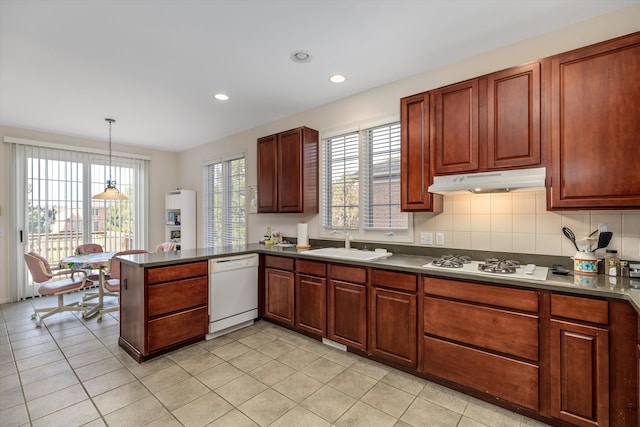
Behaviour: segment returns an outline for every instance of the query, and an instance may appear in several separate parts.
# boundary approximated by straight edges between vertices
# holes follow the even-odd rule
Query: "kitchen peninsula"
[[[270,247],[255,244],[230,248],[185,250],[178,252],[133,255],[122,258],[122,277],[126,282],[121,299],[121,346],[140,361],[203,338],[207,333],[206,298],[201,297],[207,259],[254,252],[260,255],[259,296],[261,317],[317,339],[330,338],[350,351],[516,411],[559,425],[594,425],[637,426],[638,367],[638,315],[640,311],[640,291],[631,287],[631,279],[598,275],[586,282],[571,276],[548,275],[547,280],[516,279],[495,275],[480,276],[450,269],[438,270],[423,268],[436,255],[402,254],[401,247],[394,247],[392,257],[370,262],[329,259],[291,248]],[[153,333],[156,319],[148,310],[138,310],[133,318],[127,310],[129,292],[138,289],[135,305],[147,307],[156,288],[171,282],[173,287],[189,282],[195,288],[170,295],[189,295],[194,301],[180,305],[180,298],[170,300],[178,307],[166,312],[169,327]],[[304,313],[317,312],[322,327],[310,332],[308,316],[300,321],[300,309],[303,303]],[[270,298],[269,270],[278,273],[277,298]],[[322,295],[310,302],[298,299],[304,295]],[[157,270],[170,275],[161,281],[149,279],[158,276]],[[272,314],[293,313],[288,320]],[[312,293],[300,290],[307,285],[312,285]],[[160,336],[171,338],[175,341],[157,341]],[[173,336],[169,330],[181,331]]]

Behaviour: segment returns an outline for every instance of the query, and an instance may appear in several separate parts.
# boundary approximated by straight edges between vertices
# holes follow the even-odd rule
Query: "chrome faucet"
[[[346,233],[345,236],[345,249],[350,249],[350,243],[352,239],[352,236],[348,233]]]

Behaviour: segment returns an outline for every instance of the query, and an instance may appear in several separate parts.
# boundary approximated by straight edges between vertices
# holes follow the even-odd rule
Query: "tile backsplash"
[[[613,232],[613,239],[607,248],[617,249],[622,259],[640,260],[640,211],[634,210],[610,211],[574,211],[550,212],[546,210],[546,194],[544,190],[522,191],[512,193],[470,194],[454,194],[445,196],[443,213],[437,214],[415,213],[414,220],[415,245],[420,241],[420,232],[442,233],[444,237],[444,247],[505,252],[566,256],[572,256],[575,252],[575,246],[562,234],[562,227],[569,227],[575,234],[578,240],[587,236],[601,224],[606,224],[608,231]]]

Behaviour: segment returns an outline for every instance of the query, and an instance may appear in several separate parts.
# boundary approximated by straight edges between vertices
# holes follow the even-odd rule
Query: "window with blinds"
[[[409,214],[400,211],[400,122],[395,122],[326,138],[322,144],[322,205],[324,234],[341,233],[349,233],[358,237],[373,240],[387,236],[400,236],[400,240],[411,239]]]
[[[245,181],[245,158],[243,154],[232,158],[221,160],[205,166],[204,174],[205,178],[204,229],[204,247],[215,247],[233,245],[246,245]]]

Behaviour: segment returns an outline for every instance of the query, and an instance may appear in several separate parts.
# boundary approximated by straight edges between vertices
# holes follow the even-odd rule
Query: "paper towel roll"
[[[298,223],[297,226],[297,247],[300,248],[307,248],[311,246],[309,246],[308,231],[308,224],[306,223]]]

